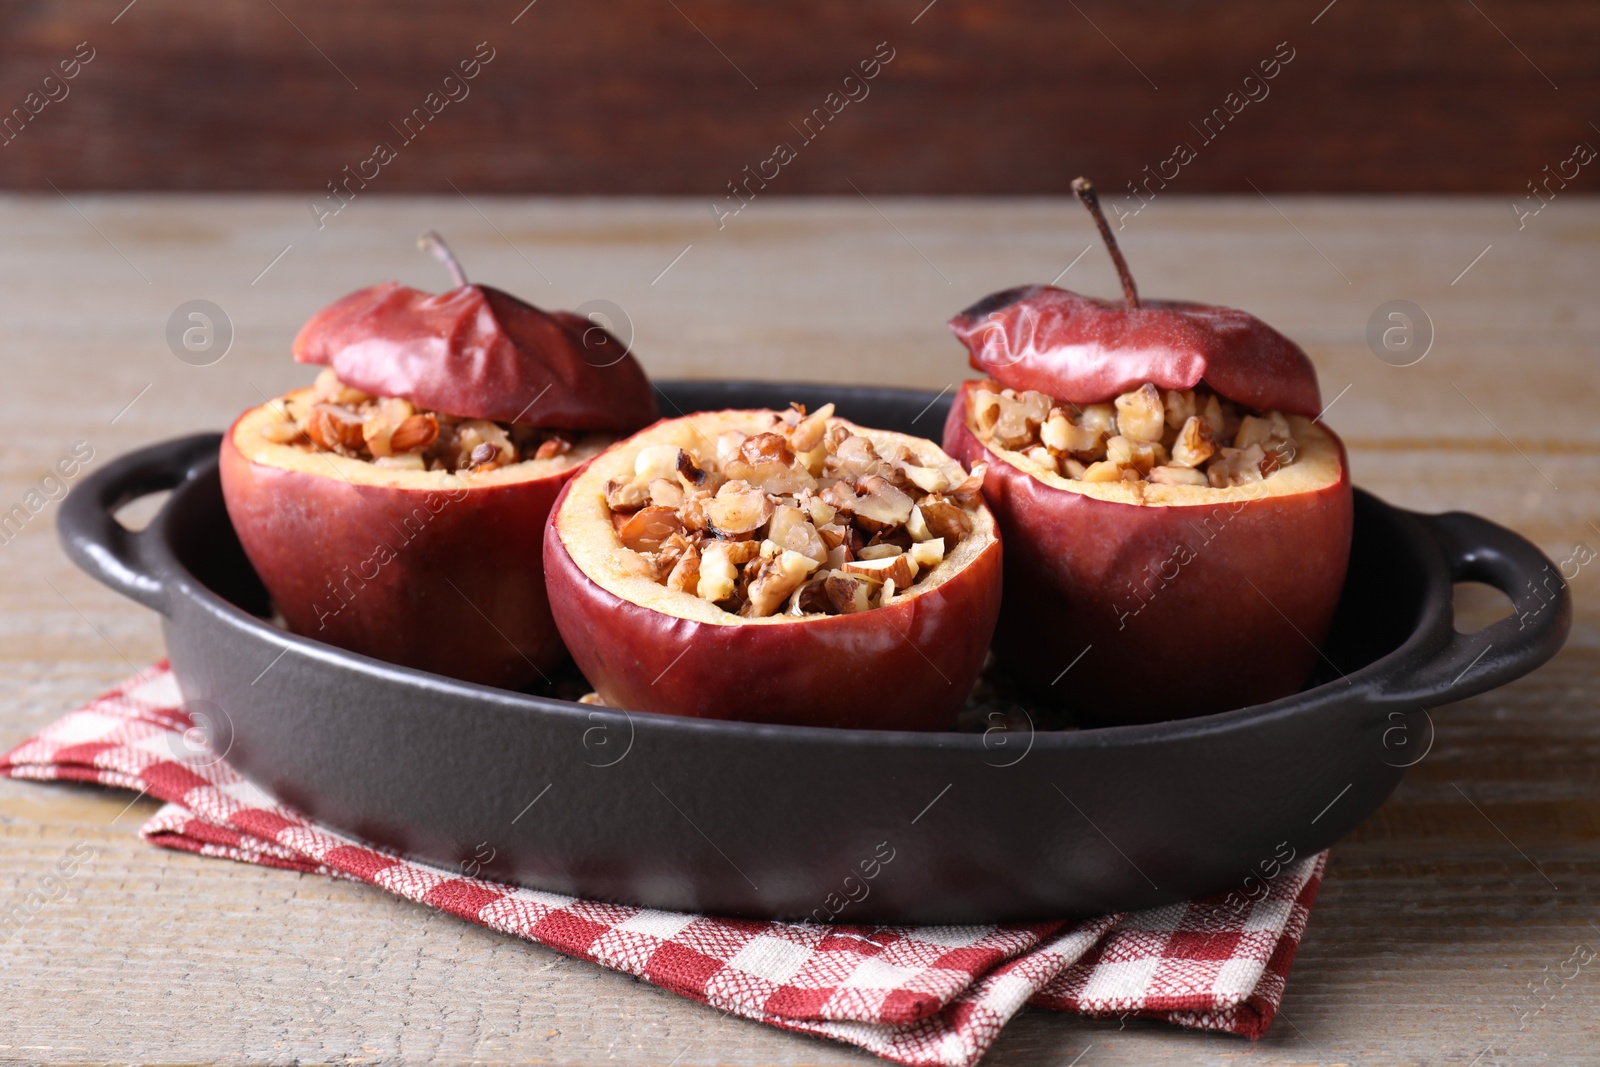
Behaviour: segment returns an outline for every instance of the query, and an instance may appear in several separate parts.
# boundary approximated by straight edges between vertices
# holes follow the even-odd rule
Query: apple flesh
[[[245,412],[226,433],[220,451],[220,476],[227,510],[243,548],[290,631],[372,657],[473,682],[511,688],[523,688],[560,663],[566,655],[552,617],[542,575],[540,531],[559,492],[581,464],[604,448],[605,437],[581,437],[569,453],[549,459],[534,459],[478,474],[385,468],[359,459],[267,440],[262,428],[281,417],[269,404]]]
[[[968,511],[973,529],[936,567],[888,604],[849,614],[741,618],[689,592],[674,591],[626,566],[626,553],[605,498],[608,481],[632,477],[636,455],[648,445],[676,445],[707,469],[715,463],[717,435],[732,430],[756,435],[770,426],[771,411],[723,411],[660,422],[599,455],[565,487],[545,532],[545,568],[555,620],[576,662],[607,705],[624,709],[756,722],[881,729],[942,730],[951,728],[981,669],[1000,607],[1001,547],[993,516],[980,502]],[[902,443],[922,462],[948,459],[930,441],[851,426],[884,453]]]
[[[1061,477],[1019,454],[980,441],[968,410],[975,383],[968,382],[953,403],[944,432],[944,449],[965,465],[987,464],[984,495],[1006,537],[1004,606],[994,643],[1003,671],[1026,687],[1103,722],[1147,722],[1191,716],[1269,701],[1298,691],[1312,672],[1343,587],[1353,521],[1353,501],[1343,445],[1335,435],[1302,415],[1288,416],[1299,451],[1296,460],[1259,482],[1226,488],[1145,484],[1139,494],[1125,482],[1089,483]]]

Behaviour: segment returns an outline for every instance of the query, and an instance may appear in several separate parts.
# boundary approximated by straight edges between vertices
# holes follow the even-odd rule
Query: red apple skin
[[[220,453],[221,484],[228,513],[244,550],[292,632],[383,660],[473,682],[516,689],[534,682],[566,657],[552,617],[542,575],[540,531],[560,490],[578,467],[541,479],[449,493],[353,484],[333,475],[313,474],[254,462],[240,453],[233,440],[237,422],[224,438]],[[383,563],[379,545],[387,545],[393,557]]]
[[[1107,501],[1049,486],[990,451],[965,424],[970,382],[957,395],[946,424],[943,448],[966,465],[988,464],[983,493],[1006,539],[1004,606],[995,636],[996,656],[1008,676],[1103,723],[1135,723],[1182,718],[1270,701],[1299,691],[1315,666],[1343,586],[1353,525],[1353,499],[1343,443],[1330,433],[1339,450],[1340,480],[1324,489],[1211,507],[1136,505]]]
[[[940,732],[952,728],[983,663],[1000,609],[1002,554],[998,537],[951,579],[919,595],[857,614],[799,619],[790,624],[711,624],[681,618],[619,598],[586,576],[566,550],[557,526],[565,489],[545,533],[545,573],[557,624],[580,669],[608,706],[686,716],[764,723]]]
[[[1258,318],[1238,309],[1180,301],[1146,300],[1137,308],[1048,286],[1031,285],[998,292],[957,314],[948,326],[968,349],[972,367],[1013,390],[1035,390],[1074,404],[1098,403],[1149,382],[1164,390],[1187,390],[1203,380],[1216,392],[1231,401],[1260,411],[1273,410],[1315,418],[1322,410],[1314,365],[1298,345]]]
[[[619,339],[597,324],[567,311],[544,311],[491,286],[465,285],[442,294],[432,294],[390,281],[355,291],[317,312],[303,326],[292,345],[296,361],[331,366],[342,383],[376,396],[406,398],[425,410],[558,429],[628,434],[655,420],[659,414],[652,386],[640,366]]]

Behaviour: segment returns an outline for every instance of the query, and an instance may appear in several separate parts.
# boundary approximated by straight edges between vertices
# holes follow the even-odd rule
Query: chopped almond
[[[872,584],[863,578],[846,574],[835,573],[828,576],[823,582],[825,593],[835,612],[841,614],[847,614],[871,609]]]
[[[915,575],[916,565],[912,558],[903,552],[886,558],[872,559],[864,559],[847,562],[842,569],[846,574],[855,575],[880,582],[894,580],[897,586],[904,588],[910,585]]]
[[[333,404],[319,403],[313,406],[311,417],[305,429],[311,439],[318,447],[328,451],[354,450],[363,447],[362,421],[359,417]]]
[[[415,413],[413,406],[402,398],[386,398],[378,402],[377,410],[362,423],[362,435],[367,449],[375,458],[391,456],[396,450],[390,445],[397,428]]]
[[[432,444],[438,435],[439,427],[436,417],[429,412],[409,415],[394,429],[389,439],[389,446],[393,453],[403,453],[423,449]]]
[[[929,540],[933,535],[927,525],[926,518],[919,504],[913,507],[912,512],[906,523],[906,530],[914,542]]]
[[[556,437],[544,441],[535,448],[534,459],[549,459],[563,455],[571,451],[572,443],[564,438]]]
[[[971,532],[971,523],[964,509],[957,504],[935,494],[918,505],[930,535],[944,539],[948,545],[958,542]]]
[[[945,557],[944,538],[934,538],[914,544],[909,551],[911,558],[921,569],[930,570],[938,565]]]

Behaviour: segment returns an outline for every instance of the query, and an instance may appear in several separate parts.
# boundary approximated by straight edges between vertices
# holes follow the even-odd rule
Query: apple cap
[[[618,338],[600,325],[572,313],[545,311],[489,286],[466,284],[435,295],[391,281],[358,290],[320,310],[305,323],[292,344],[296,361],[330,366],[343,383],[373,395],[402,397],[422,408],[452,415],[566,430],[631,433],[659,417],[652,387],[637,361]]]
[[[1045,285],[1027,285],[994,293],[956,315],[948,325],[969,351],[971,366],[1011,389],[1038,391],[1074,404],[1103,403],[1148,381],[1163,389],[1190,389],[1203,381],[1222,397],[1255,410],[1273,410],[1315,418],[1322,410],[1315,368],[1300,346],[1251,314],[1232,308],[1181,301],[1142,300],[1137,308]]]

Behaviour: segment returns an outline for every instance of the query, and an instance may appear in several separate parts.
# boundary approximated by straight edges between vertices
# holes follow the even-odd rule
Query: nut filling
[[[847,614],[887,605],[937,566],[973,529],[971,513],[979,504],[984,471],[980,465],[970,475],[948,457],[926,467],[902,444],[881,456],[868,438],[854,433],[829,404],[808,415],[799,404],[773,416],[769,429],[749,435],[733,429],[718,436],[710,463],[672,445],[649,445],[638,451],[631,480],[609,480],[604,492],[629,568],[675,591],[690,593],[740,616]]]
[[[1191,390],[1162,392],[1149,382],[1108,402],[1083,406],[1058,403],[1044,392],[1004,390],[991,380],[973,390],[969,412],[983,443],[1018,452],[1064,478],[1092,483],[1113,481],[1225,488],[1256,482],[1295,462],[1299,450],[1282,412],[1250,413],[1202,386]]]
[[[374,397],[340,382],[331,369],[321,371],[309,396],[292,394],[272,403],[271,410],[279,416],[262,425],[261,435],[269,441],[364,460],[383,468],[482,473],[527,460],[558,457],[571,451],[574,440],[557,431],[418,410],[408,400],[394,397]]]

